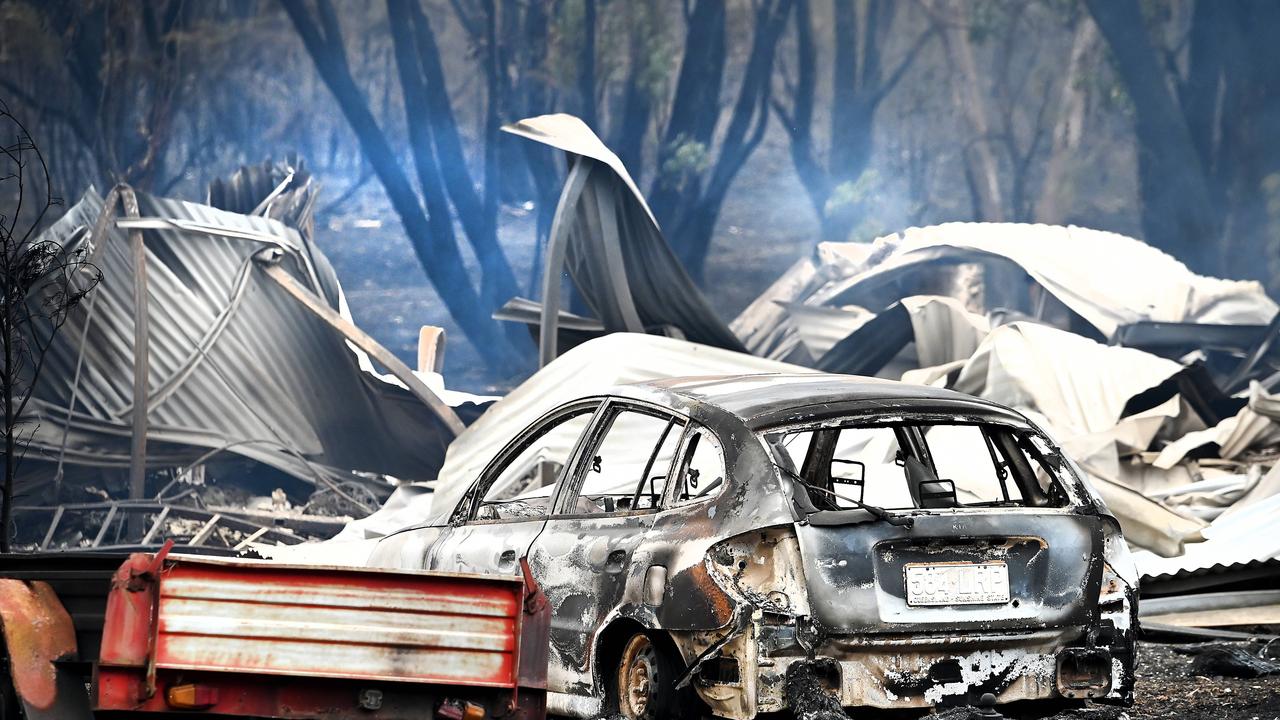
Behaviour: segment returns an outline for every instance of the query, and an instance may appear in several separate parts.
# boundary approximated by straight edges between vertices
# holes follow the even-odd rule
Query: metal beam
[[[539,367],[546,367],[558,354],[557,342],[560,302],[561,276],[565,262],[569,232],[577,218],[572,214],[590,173],[592,161],[580,155],[571,155],[571,167],[555,211],[549,235],[546,263],[543,280],[541,314],[539,329]]]
[[[265,274],[298,301],[301,305],[334,328],[354,344],[384,366],[435,413],[454,437],[464,431],[465,426],[456,413],[400,360],[382,345],[330,307],[325,301],[301,284],[279,264],[279,250],[266,250],[255,255],[255,261]]]
[[[148,417],[149,330],[148,295],[146,264],[146,251],[142,231],[138,229],[130,229],[128,233],[133,264],[134,298],[133,390],[131,451],[129,481],[129,499],[145,498],[147,425]],[[140,215],[136,196],[132,189],[125,184],[117,187],[127,216],[135,219]],[[142,518],[129,516],[129,536],[140,535]]]

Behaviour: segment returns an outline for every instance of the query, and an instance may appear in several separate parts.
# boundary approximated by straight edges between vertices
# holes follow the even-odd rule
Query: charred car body
[[[1025,700],[1132,700],[1137,578],[1116,522],[1045,433],[1013,410],[949,391],[848,376],[799,374],[677,379],[617,388],[607,396],[584,398],[551,411],[502,448],[460,501],[424,524],[384,538],[371,559],[375,565],[475,572],[516,573],[524,556],[553,607],[548,691],[552,711],[582,717],[612,711],[631,718],[682,717],[694,692],[718,717],[743,718],[790,708],[787,687],[802,675],[844,707],[914,708],[974,702],[989,692],[1001,703]]]

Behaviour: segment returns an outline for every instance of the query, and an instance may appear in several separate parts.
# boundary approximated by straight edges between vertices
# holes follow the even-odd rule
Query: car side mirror
[[[593,457],[591,468],[591,471],[597,473],[602,473],[602,460],[601,456],[597,455]]]

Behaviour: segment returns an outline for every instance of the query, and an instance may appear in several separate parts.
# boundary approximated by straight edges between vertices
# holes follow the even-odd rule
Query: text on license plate
[[[972,604],[995,604],[1008,602],[1010,598],[1007,564],[1001,562],[987,563],[973,563],[907,564],[905,568],[905,576],[907,603],[911,606],[922,606]]]

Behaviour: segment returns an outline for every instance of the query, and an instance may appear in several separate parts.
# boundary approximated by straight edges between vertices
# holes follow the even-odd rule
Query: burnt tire
[[[612,716],[629,720],[659,720],[697,717],[695,710],[700,704],[690,688],[679,690],[674,686],[682,671],[670,652],[649,633],[634,633],[623,645],[612,674],[607,709]]]

